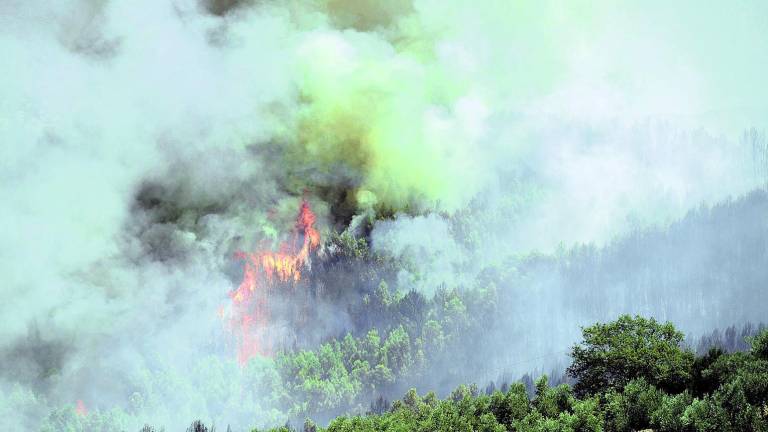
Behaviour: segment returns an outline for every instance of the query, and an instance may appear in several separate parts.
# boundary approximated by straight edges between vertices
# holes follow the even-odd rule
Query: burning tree
[[[237,341],[238,360],[242,365],[255,356],[272,354],[274,341],[267,332],[270,328],[273,306],[273,292],[279,286],[288,286],[294,288],[302,279],[302,271],[310,266],[310,254],[320,246],[320,235],[315,227],[316,217],[307,201],[303,200],[300,206],[292,236],[292,240],[281,244],[278,251],[261,250],[249,253],[245,252],[237,252],[236,257],[244,261],[243,279],[237,289],[230,293],[231,309],[230,323]]]

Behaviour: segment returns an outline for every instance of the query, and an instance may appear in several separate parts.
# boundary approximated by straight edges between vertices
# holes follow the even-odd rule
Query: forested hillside
[[[460,385],[442,400],[433,392],[420,396],[413,388],[388,409],[363,415],[338,417],[326,427],[319,427],[309,418],[299,427],[288,425],[268,430],[274,432],[302,431],[306,432],[411,431],[437,432],[470,431],[494,432],[573,431],[634,431],[649,428],[664,432],[701,431],[768,431],[768,330],[743,341],[750,346],[747,352],[727,353],[717,347],[700,356],[682,347],[684,335],[671,324],[640,317],[621,316],[617,321],[583,328],[582,339],[569,350],[573,361],[567,373],[577,381],[573,387],[566,384],[551,386],[546,375],[536,379],[534,395],[530,395],[524,384],[519,382],[482,395],[476,386]],[[198,421],[187,430],[198,432],[214,431]],[[154,430],[148,426],[145,432]]]
[[[578,339],[579,325],[610,320],[623,313],[641,312],[647,316],[681,323],[691,336],[687,344],[708,362],[705,350],[718,345],[728,353],[748,348],[744,338],[758,331],[760,326],[731,327],[723,332],[704,333],[718,324],[765,318],[766,290],[759,289],[760,281],[768,279],[768,231],[765,216],[768,212],[768,194],[757,190],[748,196],[697,210],[668,227],[639,231],[602,248],[580,246],[553,256],[533,255],[516,258],[504,265],[485,269],[471,286],[440,286],[433,296],[398,290],[395,269],[409,264],[373,252],[364,238],[356,239],[347,233],[333,236],[315,264],[307,284],[313,302],[346,304],[347,320],[321,316],[322,308],[300,309],[305,338],[289,343],[272,358],[255,358],[238,371],[212,358],[199,359],[197,389],[176,387],[171,377],[149,375],[137,393],[160,399],[167,392],[219,392],[222,403],[217,409],[251,410],[253,405],[278,408],[260,414],[268,420],[291,419],[292,425],[308,417],[322,425],[341,413],[383,412],[410,388],[433,393],[421,407],[425,412],[409,420],[417,423],[438,413],[430,410],[457,409],[456,401],[437,402],[462,383],[473,382],[485,387],[460,390],[459,399],[474,411],[495,398],[520,398],[519,392],[543,394],[522,407],[515,424],[537,424],[539,414],[550,423],[586,410],[606,422],[607,408],[627,404],[620,392],[625,384],[636,398],[658,390],[641,381],[626,382],[600,397],[613,398],[604,406],[589,398],[577,401],[566,387],[543,391],[545,384],[534,384],[539,372],[553,371],[554,383],[575,382],[575,378],[558,375],[570,362],[566,347]],[[329,426],[333,431],[345,425],[375,425],[412,412],[401,402],[389,415],[337,420]],[[704,393],[692,391],[684,394],[653,394],[666,408],[682,409]],[[59,413],[46,420],[54,430],[82,418]],[[88,414],[89,421],[119,424],[120,412]],[[549,397],[559,398],[561,405],[544,414],[533,409]],[[337,326],[338,336],[316,342],[316,337],[328,332],[323,323]],[[747,361],[742,353],[725,356],[719,362]],[[695,409],[710,409],[711,398],[694,403]],[[495,417],[500,424],[510,427],[512,420]],[[137,401],[136,411],[152,399]],[[508,385],[522,376],[520,384]],[[478,396],[483,390],[491,396]]]
[[[635,231],[603,247],[583,245],[564,250],[556,255],[528,255],[511,260],[503,267],[489,269],[485,277],[506,294],[500,297],[494,322],[515,324],[494,326],[496,340],[511,339],[525,341],[506,353],[508,358],[520,353],[522,345],[529,354],[523,360],[557,351],[556,346],[571,343],[577,336],[577,326],[612,319],[622,313],[637,313],[675,322],[690,335],[701,335],[716,327],[723,327],[738,323],[765,321],[764,305],[768,300],[765,282],[768,276],[768,194],[760,188],[745,196],[690,211],[684,218],[669,225]],[[490,356],[499,351],[499,345],[484,354]]]
[[[578,380],[573,389],[566,384],[550,387],[545,375],[535,382],[535,395],[530,400],[523,384],[517,383],[502,391],[481,396],[476,387],[460,386],[444,400],[438,400],[433,392],[421,397],[412,389],[387,412],[379,415],[344,417],[333,420],[327,428],[317,428],[306,422],[303,430],[341,431],[526,431],[634,431],[649,428],[658,431],[768,431],[768,332],[764,331],[749,341],[751,348],[749,352],[728,354],[719,349],[713,349],[703,356],[694,357],[693,353],[679,348],[683,336],[671,326],[625,316],[614,322],[583,329],[584,340],[570,350],[575,362],[569,367],[569,374]],[[288,431],[288,427],[275,430]]]

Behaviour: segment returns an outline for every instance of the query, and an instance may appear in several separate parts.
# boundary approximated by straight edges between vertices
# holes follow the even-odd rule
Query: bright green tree
[[[690,378],[691,367],[694,360],[694,353],[681,347],[684,336],[670,323],[661,324],[653,319],[624,315],[615,321],[605,324],[597,324],[582,329],[583,341],[573,346],[571,352],[573,362],[566,372],[578,381],[573,389],[578,397],[603,393],[611,389],[620,390],[633,379],[643,378],[648,383],[668,392],[677,393],[683,390]]]

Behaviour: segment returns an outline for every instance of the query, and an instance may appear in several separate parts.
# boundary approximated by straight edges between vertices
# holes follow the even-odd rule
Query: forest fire
[[[255,356],[268,356],[272,354],[272,340],[266,332],[271,321],[271,292],[278,283],[296,284],[302,277],[302,270],[308,266],[310,254],[320,245],[320,235],[315,226],[316,217],[305,199],[300,206],[291,242],[281,244],[278,252],[263,250],[250,253],[237,252],[236,257],[244,262],[243,279],[237,289],[230,293],[231,305],[230,326],[237,340],[237,361],[242,365]]]

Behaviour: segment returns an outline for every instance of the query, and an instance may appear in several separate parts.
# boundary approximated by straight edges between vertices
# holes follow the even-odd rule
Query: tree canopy
[[[670,322],[662,324],[653,319],[624,315],[615,321],[605,324],[597,324],[583,329],[583,341],[573,346],[571,350],[572,364],[567,370],[568,374],[577,380],[573,390],[580,396],[588,396],[622,388],[632,380],[641,379],[664,390],[673,392],[684,389],[690,377],[690,370],[694,360],[694,353],[681,347],[684,337]]]

